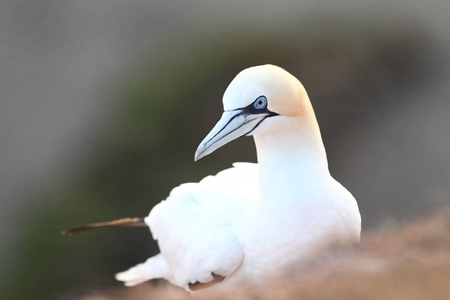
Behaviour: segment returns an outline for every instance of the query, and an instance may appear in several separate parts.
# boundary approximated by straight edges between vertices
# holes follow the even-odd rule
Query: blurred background
[[[147,229],[119,229],[88,232],[71,237],[60,235],[60,230],[92,222],[134,216],[145,216],[155,204],[165,198],[174,186],[213,174],[237,161],[256,161],[252,138],[239,139],[196,163],[192,159],[197,146],[222,114],[221,99],[226,86],[240,70],[250,66],[267,63],[279,65],[299,78],[308,91],[320,124],[332,174],[355,195],[360,205],[364,230],[400,224],[450,205],[450,24],[448,0],[312,1],[201,1],[101,0],[55,1],[1,0],[0,5],[0,214],[1,299],[75,299],[79,295],[119,285],[112,275],[144,260],[158,251]]]

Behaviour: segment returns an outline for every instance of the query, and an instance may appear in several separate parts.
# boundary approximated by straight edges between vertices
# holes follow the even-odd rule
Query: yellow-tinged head
[[[223,97],[224,112],[220,120],[199,146],[195,155],[195,160],[202,158],[227,143],[241,136],[247,135],[255,135],[263,133],[271,129],[269,125],[273,125],[277,122],[271,122],[265,120],[283,117],[297,117],[313,114],[308,96],[303,86],[298,79],[280,67],[268,64],[248,68],[242,71],[235,77],[226,90]]]
[[[260,96],[265,96],[268,102],[267,109],[280,115],[289,116],[293,116],[301,114],[302,110],[302,102],[308,98],[307,94],[303,86],[298,79],[283,69],[277,66],[268,64],[266,65],[256,66],[245,69],[238,74],[229,85],[224,94],[223,99],[224,111],[233,110],[240,107],[245,107],[251,104]]]

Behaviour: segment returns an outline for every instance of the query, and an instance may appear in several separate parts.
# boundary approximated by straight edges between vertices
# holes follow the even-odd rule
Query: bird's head
[[[292,75],[283,69],[273,65],[262,65],[245,69],[236,76],[225,91],[223,98],[224,113],[216,125],[200,144],[195,154],[195,160],[202,158],[229,142],[239,137],[262,134],[267,134],[282,127],[284,123],[278,121],[291,117],[298,117],[305,113],[309,113],[310,107],[308,97],[302,84]]]

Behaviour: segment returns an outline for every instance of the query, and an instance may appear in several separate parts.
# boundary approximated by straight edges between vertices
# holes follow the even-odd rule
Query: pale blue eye
[[[265,96],[260,96],[254,101],[253,106],[255,109],[260,110],[265,109],[267,106],[267,100]]]

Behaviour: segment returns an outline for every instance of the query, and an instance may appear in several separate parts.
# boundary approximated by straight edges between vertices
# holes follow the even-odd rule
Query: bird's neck
[[[308,193],[308,189],[317,186],[317,182],[322,182],[324,178],[330,178],[326,155],[319,128],[314,116],[311,120],[307,120],[290,119],[285,129],[269,134],[255,136],[259,169],[261,199],[278,199],[277,195],[290,199],[300,196],[304,193]]]

